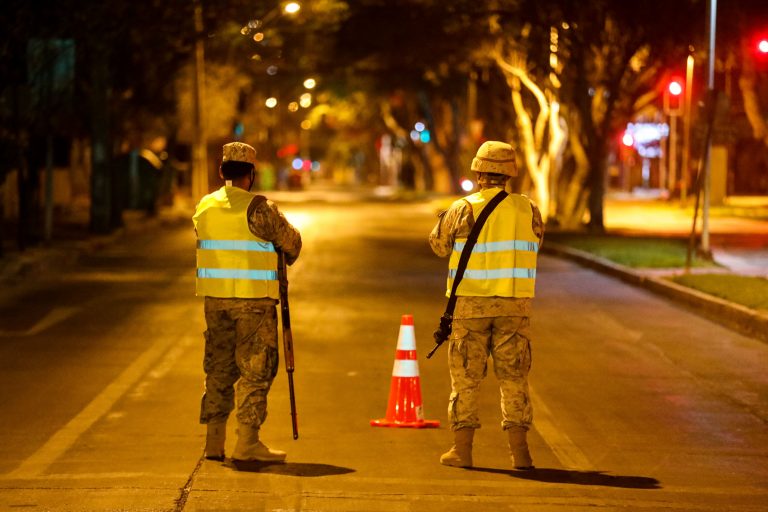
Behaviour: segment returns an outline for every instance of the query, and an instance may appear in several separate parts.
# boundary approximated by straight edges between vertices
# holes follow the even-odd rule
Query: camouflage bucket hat
[[[478,150],[476,155],[471,164],[471,170],[482,173],[496,173],[511,176],[517,176],[517,172],[514,149],[508,144],[498,141],[487,141],[482,144]]]
[[[256,164],[256,150],[250,145],[240,142],[234,142],[223,145],[223,153],[222,162],[235,161],[249,163],[255,166]]]

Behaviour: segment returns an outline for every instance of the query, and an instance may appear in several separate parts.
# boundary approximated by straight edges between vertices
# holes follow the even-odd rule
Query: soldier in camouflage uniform
[[[496,208],[487,219],[479,235],[458,290],[449,345],[449,363],[452,387],[449,403],[449,416],[454,434],[454,446],[439,459],[445,465],[471,468],[474,431],[480,427],[477,398],[480,383],[486,375],[488,358],[492,359],[501,394],[502,427],[508,434],[510,451],[514,467],[524,470],[533,467],[527,444],[527,431],[533,421],[527,379],[531,363],[530,330],[530,316],[536,268],[536,256],[544,231],[541,215],[535,204],[526,197],[518,194],[510,194]],[[490,140],[480,147],[470,167],[476,173],[480,191],[456,201],[441,217],[428,238],[434,253],[442,257],[450,256],[448,290],[449,296],[461,251],[479,213],[488,201],[506,187],[509,177],[517,175],[514,151],[508,144]]]
[[[205,457],[214,460],[223,460],[227,419],[237,403],[238,438],[232,458],[237,460],[283,461],[286,457],[285,452],[268,448],[259,440],[259,430],[267,415],[267,395],[278,369],[277,305],[279,297],[277,275],[277,250],[284,251],[288,265],[298,258],[301,247],[300,233],[289,223],[274,203],[263,196],[250,193],[255,177],[255,150],[249,145],[236,142],[224,145],[220,176],[225,180],[225,186],[201,199],[193,219],[197,237],[197,296],[203,296],[206,322],[204,368],[206,374],[204,395],[202,399],[200,421],[207,426]]]

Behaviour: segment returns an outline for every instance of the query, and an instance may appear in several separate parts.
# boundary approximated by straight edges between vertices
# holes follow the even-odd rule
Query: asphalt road
[[[449,385],[444,348],[431,360],[424,359],[443,306],[445,261],[432,256],[425,238],[436,218],[430,203],[347,203],[334,205],[316,202],[285,204],[284,209],[302,231],[305,245],[301,258],[289,271],[296,360],[296,385],[300,438],[292,440],[285,373],[282,369],[270,395],[270,414],[261,436],[271,446],[288,451],[288,464],[233,469],[230,464],[201,460],[205,430],[197,421],[202,384],[202,301],[194,297],[194,237],[189,223],[175,223],[137,232],[81,258],[76,266],[64,265],[0,293],[0,437],[0,510],[327,511],[647,510],[762,511],[768,507],[768,345],[737,334],[658,297],[565,261],[541,256],[534,320],[534,358],[531,381],[535,428],[529,438],[536,471],[513,471],[506,453],[492,369],[481,393],[483,428],[476,434],[475,469],[441,467],[437,459],[452,443],[446,413]],[[438,429],[394,429],[370,427],[369,421],[385,414],[400,317],[414,315],[425,416],[442,422]],[[234,425],[230,425],[229,452],[234,446]]]

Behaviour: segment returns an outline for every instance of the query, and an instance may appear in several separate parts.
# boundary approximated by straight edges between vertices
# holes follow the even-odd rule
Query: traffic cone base
[[[418,364],[416,350],[413,320],[412,315],[403,315],[401,323],[392,375],[388,405],[385,418],[370,421],[371,426],[388,427],[429,428],[439,427],[439,420],[425,420],[423,411]]]

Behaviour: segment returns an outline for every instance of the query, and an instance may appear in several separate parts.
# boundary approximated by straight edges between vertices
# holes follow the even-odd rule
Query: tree
[[[654,94],[661,74],[673,61],[683,62],[691,39],[690,8],[700,2],[670,3],[649,1],[641,5],[598,0],[587,3],[562,0],[549,2],[524,1],[506,10],[496,10],[490,19],[494,40],[496,63],[507,76],[517,114],[526,163],[540,201],[553,200],[547,209],[557,223],[565,227],[575,227],[581,220],[581,204],[587,199],[591,230],[603,230],[603,198],[605,190],[606,158],[615,135]],[[521,83],[532,95],[535,100],[526,104],[519,95]],[[563,155],[560,148],[567,136],[569,151]],[[538,190],[550,186],[555,190],[552,195]],[[526,122],[532,116],[538,120],[534,123]],[[560,168],[570,168],[569,172],[561,173]]]
[[[417,176],[416,185],[445,192],[457,191],[460,173],[470,164],[465,157],[467,110],[466,92],[471,65],[470,55],[474,48],[467,41],[473,41],[478,13],[484,5],[466,0],[447,2],[435,0],[399,0],[392,2],[364,0],[349,3],[349,14],[340,26],[331,55],[333,62],[326,61],[333,81],[349,84],[359,84],[374,98],[379,98],[383,120],[391,136],[400,141],[408,160],[403,165],[413,169]],[[432,136],[429,143],[411,140],[410,133],[417,121],[424,122]]]
[[[581,146],[589,166],[588,174],[590,229],[601,232],[604,228],[603,215],[603,200],[606,176],[606,159],[611,142],[639,109],[648,92],[656,89],[664,72],[671,67],[681,67],[695,34],[698,20],[703,20],[702,3],[695,0],[682,2],[647,1],[640,5],[599,0],[585,4],[577,2],[562,2],[560,40],[566,60],[561,80],[564,85],[562,95],[564,104],[581,128],[577,138],[572,138],[572,144]]]
[[[529,75],[525,54],[518,49],[504,50],[502,41],[498,41],[492,54],[497,65],[504,74],[511,92],[513,106],[516,114],[519,142],[522,147],[524,160],[529,174],[532,178],[536,201],[545,223],[549,217],[551,208],[555,212],[551,191],[551,176],[557,175],[562,159],[566,141],[567,129],[560,114],[559,99],[555,90],[548,83],[543,90]],[[526,107],[522,92],[523,87],[535,98],[537,110],[534,114]]]

